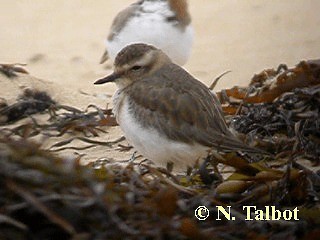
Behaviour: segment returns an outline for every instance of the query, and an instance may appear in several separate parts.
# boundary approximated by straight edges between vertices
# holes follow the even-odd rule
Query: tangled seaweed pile
[[[252,239],[318,239],[320,228],[320,176],[313,168],[319,165],[319,103],[320,65],[318,61],[300,63],[295,69],[281,68],[277,70],[267,70],[255,77],[248,88],[238,88],[222,91],[219,95],[232,126],[245,135],[245,140],[266,150],[273,151],[278,155],[273,160],[267,159],[250,164],[241,156],[234,153],[227,154],[218,159],[213,156],[207,159],[215,164],[204,164],[191,170],[183,176],[176,176],[168,170],[158,169],[146,164],[129,163],[125,168],[114,166],[103,167],[83,166],[79,165],[80,157],[72,160],[61,159],[30,139],[40,131],[55,135],[83,133],[86,139],[96,144],[94,140],[96,135],[103,134],[103,126],[113,124],[109,111],[96,108],[90,112],[81,112],[65,106],[57,109],[57,103],[51,104],[46,113],[51,113],[50,124],[41,125],[34,120],[31,124],[0,130],[0,239]],[[259,209],[264,209],[267,205],[282,210],[299,208],[299,221],[248,221],[242,206],[255,206]],[[217,220],[217,206],[232,206],[231,214],[236,220]],[[194,215],[195,208],[205,205],[210,211],[210,217],[205,221],[198,221]],[[305,162],[314,164],[312,169],[307,166]],[[56,146],[63,146],[67,142],[61,142]],[[230,166],[225,169],[220,166]]]
[[[263,139],[270,142],[276,147],[275,152],[283,152],[286,148],[291,155],[295,155],[309,159],[319,165],[320,153],[320,60],[313,60],[315,61],[302,62],[298,64],[296,68],[289,69],[284,65],[280,65],[276,71],[272,69],[266,70],[254,77],[247,89],[241,89],[236,87],[230,90],[224,90],[219,97],[227,96],[221,100],[224,104],[228,103],[224,110],[229,113],[238,111],[235,117],[233,115],[231,125],[235,130],[246,135],[252,141],[253,138]],[[232,102],[228,101],[232,98]]]

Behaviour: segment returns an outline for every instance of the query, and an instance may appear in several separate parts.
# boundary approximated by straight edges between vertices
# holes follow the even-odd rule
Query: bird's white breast
[[[184,28],[179,27],[179,26],[167,21],[167,17],[173,16],[173,12],[170,9],[167,1],[155,1],[149,2],[147,1],[142,4],[143,11],[136,15],[132,16],[125,26],[112,40],[107,40],[106,45],[110,57],[113,61],[119,51],[127,45],[135,43],[143,43],[150,44],[161,49],[177,64],[181,65],[185,64],[190,55],[193,39],[193,29],[191,24]]]
[[[173,162],[175,170],[186,170],[187,166],[193,166],[196,161],[206,156],[207,152],[207,148],[198,144],[188,144],[171,140],[166,137],[163,133],[159,133],[156,128],[147,128],[142,126],[137,120],[130,110],[127,97],[125,97],[117,113],[117,120],[128,141],[144,156],[158,165],[165,167],[168,162]]]

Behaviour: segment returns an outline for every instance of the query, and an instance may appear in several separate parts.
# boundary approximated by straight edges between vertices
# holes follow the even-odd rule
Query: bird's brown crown
[[[141,59],[145,56],[145,54],[150,52],[157,51],[158,50],[154,47],[150,45],[143,44],[137,43],[139,44],[133,44],[126,47],[121,50],[118,54],[115,59],[114,65],[116,66],[120,66],[129,65],[133,64]]]
[[[171,64],[172,62],[166,54],[159,49],[155,48],[154,46],[140,43],[130,45],[121,50],[117,56],[114,63],[114,73],[121,77],[131,81],[135,81],[149,76],[166,64]]]

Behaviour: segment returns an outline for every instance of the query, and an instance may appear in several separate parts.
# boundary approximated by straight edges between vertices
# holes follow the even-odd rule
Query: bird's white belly
[[[175,170],[186,170],[188,166],[193,166],[198,159],[200,160],[207,155],[208,148],[197,144],[185,144],[187,143],[173,141],[161,134],[155,129],[145,128],[141,126],[129,111],[128,106],[127,99],[125,99],[117,117],[119,124],[129,142],[145,157],[153,161],[157,165],[165,167],[168,162],[173,162]]]
[[[111,41],[107,40],[106,44],[109,55],[112,60],[114,60],[116,55],[126,46],[135,43],[144,43],[152,45],[162,50],[170,57],[172,61],[180,65],[184,65],[190,56],[193,39],[193,29],[190,25],[183,29],[182,29],[165,21],[164,16],[158,16],[154,13],[152,17],[146,14],[133,17],[126,25]]]

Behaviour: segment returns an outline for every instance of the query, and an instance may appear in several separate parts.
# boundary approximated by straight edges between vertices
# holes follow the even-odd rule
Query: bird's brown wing
[[[234,137],[228,129],[221,110],[220,104],[214,94],[210,92],[206,86],[194,78],[179,66],[172,64],[168,64],[163,67],[152,76],[134,83],[126,90],[131,99],[141,107],[137,108],[130,106],[130,111],[133,111],[143,125],[152,128],[157,128],[166,135],[169,139],[174,140],[182,141],[186,143],[198,143],[210,147],[223,150],[241,150],[251,152],[258,152],[257,150],[247,146]]]

